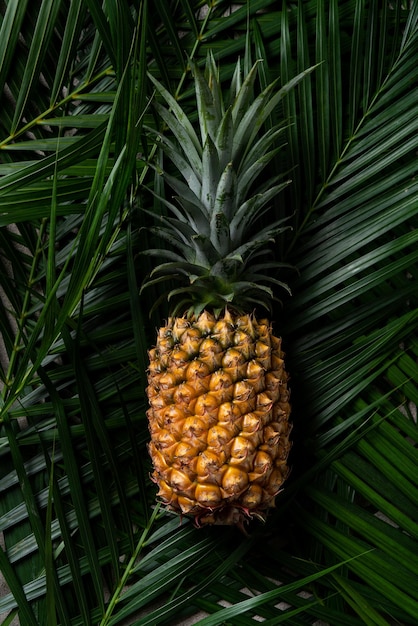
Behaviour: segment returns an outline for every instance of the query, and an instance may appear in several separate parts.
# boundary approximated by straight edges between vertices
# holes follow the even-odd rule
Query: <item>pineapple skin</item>
[[[268,320],[232,312],[227,308],[219,318],[206,311],[190,317],[171,317],[158,333],[156,346],[150,350],[147,393],[150,406],[147,413],[151,438],[149,451],[154,467],[152,479],[159,487],[158,496],[170,511],[193,517],[198,526],[209,524],[239,525],[253,517],[264,520],[268,509],[274,506],[275,498],[288,474],[287,460],[291,445],[289,437],[291,431],[288,380],[280,338],[273,336]]]

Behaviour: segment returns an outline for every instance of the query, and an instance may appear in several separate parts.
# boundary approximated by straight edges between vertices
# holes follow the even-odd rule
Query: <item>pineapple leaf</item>
[[[207,59],[207,73],[206,78],[201,72],[195,63],[191,63],[195,84],[197,107],[201,138],[201,145],[205,145],[208,134],[214,142],[215,140],[218,127],[223,115],[222,102],[222,98],[219,87],[218,74],[212,53],[209,53]]]
[[[210,222],[206,215],[205,208],[201,202],[199,202],[197,198],[195,203],[188,200],[183,197],[178,196],[174,196],[174,199],[178,201],[184,211],[186,218],[193,227],[195,232],[205,237],[210,237]]]
[[[292,291],[288,284],[265,273],[260,273],[254,269],[249,276],[255,284],[258,284],[258,279],[264,282],[268,282],[286,291],[290,295],[292,295]],[[271,268],[276,267],[282,267],[281,263],[276,266],[271,266]],[[271,291],[273,298],[274,293]]]
[[[148,129],[150,134],[155,134],[157,141],[169,158],[175,165],[177,169],[181,172],[187,183],[189,190],[199,197],[201,192],[201,179],[202,173],[200,160],[193,162],[193,166],[190,165],[190,159],[186,159],[184,156],[185,153],[180,151],[177,146],[162,134],[152,129]],[[156,171],[160,168],[155,167]]]
[[[193,153],[199,154],[201,148],[201,144],[189,119],[181,107],[167,89],[150,73],[147,74],[159,94],[163,97],[169,107],[170,111],[168,111],[154,102],[157,106],[160,113],[166,117],[162,117],[180,143],[182,137],[186,137],[187,144],[191,140],[193,147]]]
[[[170,149],[170,158],[176,157],[176,152],[188,161],[189,165],[196,176],[200,179],[202,175],[201,166],[201,149],[197,151],[192,140],[184,127],[171,112],[154,100],[153,104],[157,113],[170,129],[176,139],[180,149],[167,139],[163,131],[155,131],[158,135],[159,140],[165,144],[167,153]],[[178,168],[180,172],[183,168]]]
[[[192,227],[185,221],[170,217],[166,217],[165,222],[165,226],[161,227],[155,227],[166,231],[164,232],[168,233],[178,234],[178,239],[182,245],[190,247],[191,238],[194,236],[194,231]],[[154,230],[151,232],[155,232],[155,228]]]
[[[182,261],[177,260],[174,262],[164,263],[160,265],[152,271],[150,275],[151,277],[158,273],[165,274],[165,278],[172,274],[176,274],[180,273],[187,276],[191,283],[198,279],[205,271],[203,267],[198,266],[193,263],[189,263]],[[195,275],[194,272],[199,272]]]
[[[181,200],[182,203],[185,198],[189,207],[194,207],[192,216],[196,220],[200,218],[204,219],[207,212],[204,204],[199,200],[200,196],[200,189],[198,195],[193,192],[188,185],[174,176],[166,172],[163,172],[164,179],[176,193]]]
[[[163,249],[149,248],[141,253],[151,256],[168,258],[174,263],[178,263],[184,260],[183,256],[180,255],[170,249]],[[158,269],[154,267],[153,272]]]
[[[258,95],[248,108],[235,131],[234,139],[233,154],[234,163],[239,164],[245,156],[248,148],[252,144],[255,137],[262,125],[278,104],[290,91],[316,68],[314,66],[305,70],[292,79],[278,90],[275,90],[280,80],[276,80],[266,87],[262,93]]]
[[[234,211],[237,188],[237,178],[232,163],[228,163],[221,175],[216,190],[212,212],[211,223],[211,228],[212,232],[218,232],[218,220],[220,220],[220,216],[223,216],[222,225],[228,225],[230,221]],[[224,248],[221,244],[221,249],[225,249]]]
[[[241,302],[245,303],[249,300],[255,302],[257,305],[262,307],[271,312],[272,308],[272,302],[274,298],[272,289],[266,285],[260,285],[259,283],[248,281],[238,281],[233,283],[233,289],[236,295],[236,300],[239,306]],[[253,293],[254,299],[251,296]]]
[[[230,91],[229,106],[232,106],[238,95],[242,85],[242,62],[241,58],[238,58],[235,64],[230,85]]]
[[[187,253],[187,249],[188,245],[187,239],[178,231],[177,231],[173,225],[173,229],[164,228],[164,227],[155,226],[150,228],[150,232],[154,233],[158,238],[160,237],[167,241],[170,245],[178,249]],[[146,250],[143,254],[147,254]]]
[[[236,204],[239,206],[244,204],[245,198],[248,197],[251,187],[260,174],[269,164],[282,148],[283,147],[278,147],[263,155],[251,164],[247,169],[243,168],[242,173],[238,176],[237,185],[237,189]],[[274,185],[275,179],[267,180],[267,185],[269,186]],[[283,188],[288,185],[290,181],[288,181],[284,184]]]
[[[273,198],[287,187],[290,181],[271,187],[266,192],[255,195],[242,204],[230,224],[230,234],[232,243],[234,244],[244,240],[249,229],[257,218],[259,218],[267,209],[267,205]],[[262,238],[266,230],[257,233],[257,238]],[[285,221],[283,220],[276,221],[274,227],[279,226]],[[284,228],[276,232],[284,232]]]
[[[232,148],[234,131],[231,108],[230,106],[225,113],[219,126],[215,141],[215,144],[218,152],[219,166],[220,171],[223,171],[227,165],[232,159]]]
[[[206,290],[205,286],[195,284],[196,280],[193,284],[188,285],[187,290],[195,299],[197,301],[195,302],[204,303],[204,309],[209,303],[213,302],[213,296],[208,292]],[[183,295],[186,291],[185,287],[179,287],[181,288],[171,290],[168,295],[169,300],[179,295]],[[223,299],[222,295],[218,294],[217,297]]]
[[[157,200],[163,204],[168,207],[178,220],[187,222],[191,225],[193,224],[193,220],[187,219],[186,218],[181,210],[179,210],[177,206],[166,199],[159,195],[151,189],[151,192]],[[165,217],[161,216],[162,215],[155,216],[154,212],[147,209],[143,208],[144,213],[158,220],[163,223],[165,222]]]
[[[287,127],[283,125],[275,126],[270,129],[255,142],[249,150],[239,169],[239,174],[244,173],[254,165],[269,149],[277,140],[280,136],[285,134]],[[282,147],[284,147],[286,139],[283,136],[283,142]],[[279,146],[275,149],[279,150],[281,147]]]
[[[204,146],[202,156],[202,171],[206,173],[202,179],[200,199],[206,208],[209,215],[210,215],[213,209],[217,185],[220,176],[221,166],[217,148],[209,135],[208,134]]]
[[[254,100],[254,86],[258,71],[258,66],[261,61],[257,61],[251,68],[248,74],[246,75],[243,83],[238,82],[234,72],[233,83],[231,86],[231,93],[236,82],[235,100],[234,98],[231,112],[234,128],[237,129],[247,111]],[[235,71],[241,77],[241,63],[238,61]]]
[[[233,160],[238,169],[242,161],[245,156],[249,146],[253,143],[253,139],[258,132],[267,116],[266,111],[269,100],[273,99],[277,103],[280,99],[278,96],[279,93],[276,88],[279,82],[278,79],[272,83],[260,94],[254,99],[242,117],[235,129],[233,147]]]
[[[186,258],[190,262],[205,268],[210,267],[212,257],[218,257],[218,254],[207,237],[196,235],[192,235],[190,239],[184,236],[180,229],[178,232],[178,238],[176,235],[177,231],[173,225],[173,229],[169,229],[162,227],[151,227],[151,232],[153,232],[158,236],[166,240],[173,246],[182,252],[182,259]],[[148,254],[147,249],[142,254]],[[165,251],[162,249],[163,257]]]
[[[266,253],[270,251],[266,248],[266,242],[274,242],[276,236],[291,227],[272,226],[265,229],[256,234],[243,244],[237,247],[234,251],[234,257],[243,258],[247,264],[256,249],[262,248]],[[225,258],[226,261],[233,260],[232,256],[227,255]]]

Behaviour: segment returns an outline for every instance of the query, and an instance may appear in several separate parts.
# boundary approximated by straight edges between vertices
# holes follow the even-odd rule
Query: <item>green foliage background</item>
[[[418,2],[365,0],[213,2],[170,0],[119,2],[115,0],[5,0],[0,5],[0,325],[3,348],[0,418],[0,530],[4,537],[0,566],[11,592],[0,600],[5,625],[18,613],[21,625],[61,625],[173,624],[200,610],[207,614],[198,623],[246,625],[258,614],[266,623],[353,625],[415,624],[418,613],[417,383],[418,377],[418,186],[417,177],[418,121]],[[151,246],[144,207],[158,213],[162,210],[145,188],[160,185],[142,159],[151,150],[141,126],[156,124],[148,105],[152,92],[147,70],[168,86],[194,118],[188,57],[202,63],[211,48],[226,86],[238,57],[244,58],[250,42],[252,58],[261,58],[261,85],[279,76],[283,84],[312,65],[318,66],[287,98],[268,124],[286,120],[286,143],[272,166],[293,180],[272,207],[268,220],[288,216],[293,231],[275,243],[275,257],[298,268],[288,279],[294,295],[276,307],[274,330],[283,336],[292,380],[294,435],[293,472],[265,525],[252,525],[249,538],[230,528],[198,528],[155,507],[155,486],[149,481],[145,388],[146,352],[169,309],[163,304],[148,318],[159,288],[139,296],[139,286],[152,267],[152,259],[140,254]]]

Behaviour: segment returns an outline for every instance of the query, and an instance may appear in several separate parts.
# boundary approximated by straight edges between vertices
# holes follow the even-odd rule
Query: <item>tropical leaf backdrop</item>
[[[416,408],[418,399],[418,192],[417,169],[418,129],[418,2],[365,0],[247,1],[164,0],[121,2],[114,0],[5,0],[0,3],[0,275],[1,380],[0,433],[0,570],[10,590],[0,601],[4,625],[17,615],[22,626],[51,625],[180,624],[192,614],[203,625],[267,623],[351,625],[417,624],[418,609],[418,441]],[[293,181],[272,205],[267,221],[287,216],[292,229],[274,245],[277,258],[295,267],[286,277],[294,294],[276,306],[274,330],[283,337],[292,379],[294,438],[292,474],[265,525],[253,524],[247,538],[232,528],[198,528],[155,507],[155,487],[149,479],[145,390],[146,352],[169,308],[163,300],[150,318],[149,312],[163,291],[139,293],[140,284],[152,268],[152,258],[143,253],[152,246],[148,209],[158,215],[164,210],[149,191],[163,185],[146,164],[148,158],[159,156],[143,129],[156,123],[148,103],[153,94],[147,71],[164,83],[195,119],[188,59],[202,63],[212,49],[226,86],[238,59],[262,59],[260,87],[279,76],[283,85],[303,70],[316,67],[285,99],[268,124],[284,120],[284,144],[272,166]]]

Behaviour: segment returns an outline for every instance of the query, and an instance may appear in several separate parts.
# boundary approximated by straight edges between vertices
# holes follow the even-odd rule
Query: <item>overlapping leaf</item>
[[[418,609],[415,584],[418,510],[416,472],[417,454],[417,218],[416,151],[418,138],[416,84],[418,9],[416,3],[324,0],[278,3],[257,0],[239,8],[224,2],[157,2],[147,15],[146,3],[58,2],[8,2],[0,15],[1,154],[0,159],[1,334],[8,358],[2,364],[0,523],[6,546],[0,553],[0,567],[12,592],[0,601],[0,611],[18,611],[22,624],[47,623],[46,599],[53,597],[59,624],[117,624],[128,618],[139,624],[166,624],[204,610],[207,623],[251,624],[259,615],[269,623],[309,624],[321,620],[337,625],[415,623]],[[138,257],[138,251],[155,247],[154,235],[141,228],[151,217],[139,210],[138,179],[152,186],[156,198],[163,196],[162,182],[147,175],[140,157],[150,148],[140,136],[140,120],[154,124],[145,104],[145,43],[148,68],[187,113],[194,129],[200,124],[189,86],[188,58],[200,66],[213,49],[223,87],[229,88],[238,56],[249,66],[247,24],[263,87],[278,77],[280,86],[314,65],[315,70],[279,103],[289,125],[276,131],[276,108],[262,120],[271,148],[287,143],[265,166],[292,181],[263,217],[266,226],[291,215],[293,230],[277,248],[277,260],[298,267],[290,282],[293,294],[276,313],[275,331],[282,333],[292,373],[294,429],[293,473],[265,527],[251,528],[251,540],[217,529],[199,530],[159,514],[148,524],[155,491],[148,481],[144,388],[145,353],[159,319],[148,320],[148,312],[163,292],[158,281],[139,297],[137,284],[152,268],[153,257]],[[221,148],[220,168],[225,169],[231,147],[231,130],[226,123],[222,134],[211,139]],[[268,273],[272,289],[280,278],[275,269],[256,262],[253,273]],[[157,198],[145,207],[164,218],[166,207]],[[128,579],[124,567],[139,547],[139,558]],[[131,590],[121,594],[120,581],[129,583]],[[158,310],[163,318],[167,310],[163,301]]]

